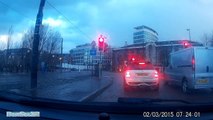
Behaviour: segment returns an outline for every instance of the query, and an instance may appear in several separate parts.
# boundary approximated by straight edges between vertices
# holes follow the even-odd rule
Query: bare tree
[[[53,60],[52,57],[53,54],[56,54],[60,52],[61,44],[61,40],[62,38],[60,33],[49,26],[47,25],[43,25],[40,29],[40,37],[39,48],[40,62],[45,63],[46,67],[51,68],[53,68],[54,65],[51,63],[56,63],[51,60]],[[22,48],[28,48],[32,50],[33,42],[34,27],[31,27],[23,37],[22,42]]]
[[[34,28],[35,27],[30,27],[32,28],[29,28],[27,32],[23,35],[22,42],[22,48],[27,48],[32,49],[33,45],[32,46],[33,42]]]
[[[40,32],[40,39],[41,37],[39,44],[39,53],[50,53],[48,54],[56,53],[60,52],[60,43],[61,37],[60,33],[56,31],[52,28],[47,25],[43,25],[40,29],[41,29]],[[33,37],[34,31],[34,27],[31,27],[23,37],[22,40],[22,48],[27,48],[32,49],[33,43]]]
[[[59,32],[52,32],[54,33],[49,33],[48,39],[46,39],[46,44],[44,44],[44,45],[45,48],[42,49],[48,53],[52,54],[53,53],[59,53],[60,51],[61,44],[60,46],[61,42],[61,36]]]
[[[12,39],[13,30],[13,26],[11,26],[8,31],[8,35],[7,46],[7,50],[11,48],[12,44],[12,40],[11,37]]]
[[[3,42],[1,42],[0,46],[0,50],[2,50],[6,49],[6,44]]]

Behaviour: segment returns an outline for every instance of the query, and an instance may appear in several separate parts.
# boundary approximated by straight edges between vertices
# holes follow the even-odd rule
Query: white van
[[[169,64],[167,68],[165,70],[166,79],[166,83],[170,82],[174,82],[177,83],[182,86],[182,90],[185,94],[186,93],[193,89],[207,89],[211,88],[213,91],[213,47],[192,47],[184,49],[171,53],[170,55]]]

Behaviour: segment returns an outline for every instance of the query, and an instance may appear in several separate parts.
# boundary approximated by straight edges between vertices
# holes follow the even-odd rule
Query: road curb
[[[109,87],[113,84],[113,78],[110,78],[110,82],[108,83],[104,86],[99,89],[96,90],[90,94],[84,97],[77,102],[88,102],[95,98],[102,93]]]

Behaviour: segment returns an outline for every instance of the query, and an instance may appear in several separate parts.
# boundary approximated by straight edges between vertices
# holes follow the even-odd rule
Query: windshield
[[[184,100],[190,102],[208,103],[213,101],[213,63],[207,60],[212,60],[213,32],[212,34],[213,26],[213,1],[209,0],[163,0],[159,1],[153,0],[102,0],[104,1],[90,0],[89,1],[81,0],[0,0],[0,15],[1,19],[0,26],[0,91],[9,91],[33,97],[46,98],[79,102],[113,102],[117,103],[119,97],[134,98],[167,99]],[[127,64],[135,61],[149,61],[143,63],[133,64],[129,66]],[[151,70],[149,69],[157,70],[155,71],[141,73],[136,70]],[[127,68],[131,69],[134,71],[126,73]],[[202,49],[202,51],[196,51],[196,48]]]

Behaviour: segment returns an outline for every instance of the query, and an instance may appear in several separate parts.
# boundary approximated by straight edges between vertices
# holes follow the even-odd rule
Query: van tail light
[[[131,72],[127,71],[125,76],[128,77],[130,77],[130,73]]]
[[[195,59],[193,55],[192,60],[192,70],[195,71]]]

